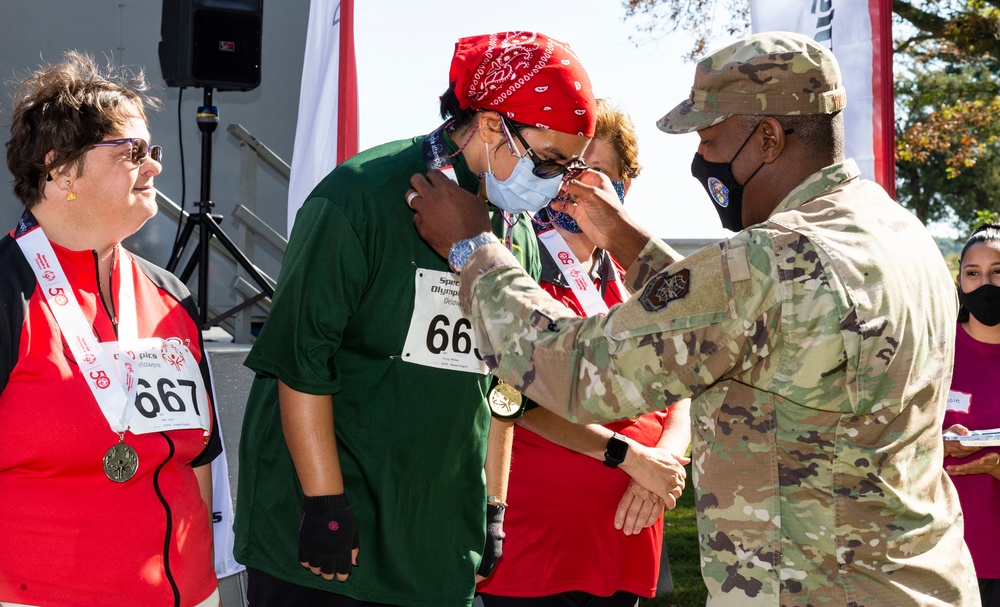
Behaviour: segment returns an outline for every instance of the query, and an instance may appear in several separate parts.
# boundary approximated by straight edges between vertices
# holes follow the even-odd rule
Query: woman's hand
[[[634,479],[630,479],[629,484],[619,503],[614,520],[615,528],[622,531],[626,536],[638,534],[643,529],[653,525],[663,514],[666,505],[663,499],[638,484]]]
[[[956,476],[976,474],[989,474],[1000,479],[1000,453],[994,452],[989,452],[971,462],[960,464],[946,466],[945,471],[950,476]]]
[[[690,460],[682,456],[677,456],[662,447],[648,447],[629,439],[629,450],[625,460],[619,467],[641,486],[659,498],[668,510],[674,508],[685,484],[686,476],[685,466]]]
[[[964,445],[958,441],[952,440],[944,440],[944,450],[946,455],[956,458],[963,459],[973,455],[982,449],[982,447]],[[945,433],[950,433],[962,436],[970,435],[968,429],[960,424],[956,424],[945,430]]]

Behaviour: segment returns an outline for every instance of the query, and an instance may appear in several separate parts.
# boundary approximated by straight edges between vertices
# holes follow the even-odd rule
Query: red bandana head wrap
[[[589,137],[594,136],[596,120],[596,105],[589,79],[576,54],[564,43],[535,32],[515,31],[461,38],[456,44],[448,81],[454,83],[456,96],[462,109],[487,110],[501,112],[511,120],[536,127]]]

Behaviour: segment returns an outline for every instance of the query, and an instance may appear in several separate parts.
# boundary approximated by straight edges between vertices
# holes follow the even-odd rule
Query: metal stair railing
[[[277,251],[280,263],[287,245],[287,239],[272,228],[256,215],[258,161],[265,162],[288,182],[290,175],[290,165],[281,158],[240,124],[230,124],[226,130],[239,141],[241,150],[240,177],[240,198],[243,202],[237,206],[232,215],[237,225],[237,243],[248,258],[253,259],[257,239],[261,239]],[[265,311],[269,310],[270,301],[248,277],[243,268],[238,268],[230,288],[246,302],[258,302]],[[253,305],[248,305],[234,315],[234,335],[236,343],[252,343]],[[276,281],[264,274],[273,289]]]
[[[243,254],[252,261],[256,246],[260,240],[271,246],[277,252],[279,264],[287,246],[287,239],[272,228],[256,215],[257,185],[256,181],[258,162],[263,161],[287,181],[290,175],[290,166],[269,148],[239,124],[230,124],[226,130],[239,141],[241,150],[240,175],[240,203],[230,215],[238,232],[234,242]],[[253,315],[256,309],[263,309],[265,316],[270,306],[270,298],[259,289],[229,251],[215,239],[210,239],[211,250],[234,268],[235,275],[229,286],[239,304],[229,309],[226,317],[213,324],[222,328],[233,336],[235,343],[253,343]],[[179,222],[183,211],[174,201],[157,191],[156,198],[159,209]],[[277,281],[254,264],[254,269],[259,273],[273,290]],[[220,312],[217,307],[210,304],[208,317],[215,319]]]

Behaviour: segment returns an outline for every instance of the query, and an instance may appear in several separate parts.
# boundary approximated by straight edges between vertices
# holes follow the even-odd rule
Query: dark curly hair
[[[961,275],[961,268],[969,249],[976,244],[990,242],[1000,242],[1000,224],[990,223],[984,223],[975,229],[968,239],[961,252],[959,262],[959,275]],[[968,310],[965,306],[960,305],[958,316],[958,323],[965,323],[969,321],[970,314]]]
[[[455,93],[456,82],[451,82],[449,88],[440,96],[440,113],[442,118],[446,120],[450,119],[454,120],[452,130],[460,128],[471,122],[478,112],[470,108],[462,109]]]
[[[84,169],[84,157],[92,145],[112,136],[122,134],[129,119],[139,118],[146,122],[145,108],[159,109],[159,101],[148,94],[149,87],[142,70],[133,72],[117,68],[109,62],[107,69],[102,71],[91,56],[74,51],[64,53],[64,62],[43,66],[22,80],[13,96],[13,107],[10,138],[6,143],[6,155],[8,167],[13,176],[13,191],[28,210],[40,202],[46,178],[53,170],[73,164],[80,174]]]

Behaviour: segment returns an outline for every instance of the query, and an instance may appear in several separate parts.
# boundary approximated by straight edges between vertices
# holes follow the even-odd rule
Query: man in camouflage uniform
[[[873,182],[860,179],[856,163],[843,157],[844,88],[832,53],[801,35],[775,32],[751,36],[700,61],[690,97],[657,123],[668,133],[698,131],[701,141],[692,171],[703,178],[724,222],[739,233],[684,259],[636,225],[612,201],[606,180],[589,172],[569,188],[576,201],[567,208],[598,245],[630,265],[626,279],[635,296],[603,317],[580,319],[547,298],[502,246],[486,244],[453,261],[462,274],[461,302],[480,323],[480,347],[498,376],[552,411],[581,422],[618,419],[661,408],[692,395],[693,461],[703,573],[712,606],[834,605],[839,606],[979,605],[974,570],[963,540],[962,516],[954,489],[941,469],[940,427],[951,373],[956,303],[955,287],[938,250],[924,227]],[[417,229],[440,253],[462,250],[462,239],[488,230],[484,214],[433,174],[410,181],[422,196],[414,201]]]

